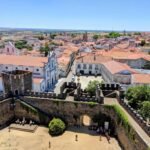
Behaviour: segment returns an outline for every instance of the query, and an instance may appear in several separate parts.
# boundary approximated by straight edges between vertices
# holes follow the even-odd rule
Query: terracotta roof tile
[[[11,65],[11,64],[14,65],[28,66],[32,66],[43,67],[45,62],[46,63],[48,62],[48,58],[46,57],[35,57],[23,55],[23,56],[7,55],[0,55],[0,64]]]
[[[132,77],[132,82],[135,83],[148,84],[150,84],[150,74],[133,74]]]
[[[128,65],[114,61],[108,61],[110,62],[102,63],[112,74],[118,73],[122,71],[128,71],[132,73],[138,73],[133,69],[128,66]]]
[[[106,57],[101,55],[97,55],[93,53],[91,53],[89,54],[77,57],[76,60],[76,62],[82,63],[86,63],[99,64],[103,62],[106,62],[112,60],[110,57]]]

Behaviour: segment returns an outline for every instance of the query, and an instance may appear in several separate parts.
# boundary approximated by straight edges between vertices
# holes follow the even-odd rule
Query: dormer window
[[[37,73],[39,70],[40,69],[36,69]]]
[[[29,70],[27,67],[26,70]]]
[[[8,69],[8,67],[5,68]]]
[[[18,67],[16,67],[16,70],[18,70]]]

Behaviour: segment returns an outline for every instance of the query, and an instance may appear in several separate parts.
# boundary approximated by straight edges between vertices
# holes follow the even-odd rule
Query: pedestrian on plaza
[[[101,137],[101,133],[100,136],[99,140],[101,141],[102,140]]]
[[[49,140],[49,150],[51,147],[51,142]]]
[[[78,135],[76,133],[75,137],[75,141],[78,141]]]

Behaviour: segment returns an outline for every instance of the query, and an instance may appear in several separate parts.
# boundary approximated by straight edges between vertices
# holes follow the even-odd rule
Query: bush
[[[58,118],[54,118],[50,121],[49,126],[49,132],[52,136],[61,135],[64,131],[66,127],[65,123],[60,119]]]
[[[142,106],[140,110],[141,115],[146,119],[146,118],[150,118],[150,101],[144,101],[142,104]]]
[[[95,95],[96,91],[96,88],[98,84],[102,84],[98,81],[96,80],[92,81],[89,82],[87,87],[86,90],[89,94],[94,95]]]

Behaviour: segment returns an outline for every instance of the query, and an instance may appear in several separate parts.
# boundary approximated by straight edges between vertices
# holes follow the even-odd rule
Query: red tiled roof
[[[150,74],[133,74],[132,77],[132,82],[135,83],[148,84],[150,84]]]
[[[0,55],[0,64],[10,65],[14,65],[29,66],[33,66],[42,67],[45,65],[43,64],[48,62],[48,58],[46,57],[35,57],[23,55],[24,56],[9,55]]]
[[[76,60],[76,62],[83,63],[88,63],[91,64],[89,63],[94,64],[98,64],[112,60],[110,57],[106,57],[101,55],[97,55],[93,53],[89,53],[89,54],[77,57]]]
[[[128,71],[132,73],[138,73],[136,71],[131,68],[126,64],[120,63],[121,62],[112,61],[108,61],[110,62],[102,63],[112,74],[118,73],[122,71]]]

